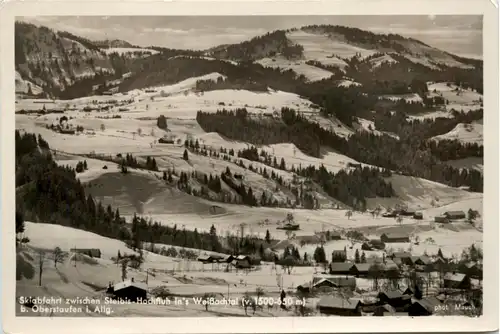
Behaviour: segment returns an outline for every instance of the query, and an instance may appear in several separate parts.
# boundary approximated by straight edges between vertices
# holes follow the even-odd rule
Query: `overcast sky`
[[[209,17],[153,16],[55,16],[23,17],[18,19],[23,21],[46,26],[58,30],[63,30],[95,40],[108,39],[122,39],[139,46],[159,46],[183,49],[205,49],[222,44],[238,43],[269,31],[315,24],[331,24],[355,27],[379,33],[395,33],[420,40],[432,46],[460,55],[482,59],[482,17],[477,15],[463,16],[403,16],[399,15],[357,16],[213,16]]]

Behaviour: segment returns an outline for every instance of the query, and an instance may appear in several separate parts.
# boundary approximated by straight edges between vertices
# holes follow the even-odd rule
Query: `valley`
[[[347,293],[351,299],[364,300],[386,289],[425,286],[425,297],[436,295],[445,288],[441,273],[463,269],[466,264],[482,265],[483,217],[483,124],[482,63],[455,56],[403,36],[377,35],[341,26],[312,26],[271,33],[242,43],[200,51],[135,47],[123,41],[98,42],[18,22],[21,29],[16,32],[16,172],[17,296],[89,297],[104,302],[109,284],[121,281],[146,284],[148,296],[163,298],[243,299],[263,295],[277,299],[282,290],[297,303],[307,299],[306,307],[247,309],[217,305],[141,305],[113,306],[112,316],[280,316],[317,315],[322,291],[305,296],[297,289],[300,284],[314,290],[319,279],[333,279],[339,251],[344,257],[342,262],[357,265],[395,259],[396,253],[409,252],[412,258],[429,258],[426,268],[417,267],[416,261],[398,266],[398,277],[376,276],[372,270],[352,275],[356,287]],[[387,241],[381,250],[370,243],[394,234],[405,240]],[[473,276],[470,291],[476,291],[482,277]],[[85,253],[90,249],[99,250],[99,257]],[[79,80],[79,71],[88,71],[88,77]],[[446,259],[446,270],[435,263]],[[446,218],[456,212],[463,213],[459,218]],[[337,285],[327,294],[337,296]],[[224,262],[221,257],[234,256],[232,261]],[[97,316],[88,312],[80,316]]]

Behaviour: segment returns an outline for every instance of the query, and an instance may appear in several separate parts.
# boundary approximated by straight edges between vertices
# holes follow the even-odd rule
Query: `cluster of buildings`
[[[473,279],[482,279],[482,262],[452,263],[441,257],[415,256],[408,252],[394,252],[386,258],[369,258],[366,263],[338,262],[331,262],[329,269],[329,276],[313,277],[312,282],[299,286],[297,290],[303,292],[315,292],[321,295],[316,307],[320,314],[342,316],[357,316],[366,315],[383,316],[394,315],[417,316],[442,315],[444,311],[448,311],[452,314],[458,315],[476,308],[474,298],[465,298],[454,299],[456,295],[477,296],[482,293],[481,289],[473,284]],[[375,294],[366,292],[357,298],[349,298],[345,295],[354,295],[357,278],[394,278],[399,279],[406,278],[410,281],[410,273],[414,274],[414,280],[427,287],[425,295],[422,291],[416,292],[411,283],[405,284],[409,287],[404,290],[397,289],[380,291]],[[431,272],[439,272],[439,288],[428,289],[432,285]],[[333,294],[331,289],[344,292],[341,296]],[[388,271],[392,271],[392,275],[388,275]]]
[[[254,266],[260,265],[261,261],[259,258],[247,255],[240,255],[236,256],[230,255],[205,255],[201,255],[196,259],[204,264],[226,264],[230,265],[236,269],[249,269]]]

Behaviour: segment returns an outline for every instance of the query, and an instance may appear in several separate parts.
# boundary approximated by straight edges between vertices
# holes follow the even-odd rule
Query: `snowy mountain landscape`
[[[482,311],[483,177],[483,60],[465,58],[399,34],[382,34],[340,25],[312,25],[272,31],[238,43],[199,49],[177,49],[160,46],[138,46],[118,38],[98,40],[18,20],[15,31],[16,101],[16,294],[18,298],[17,315],[177,317],[368,315],[444,315],[434,305],[461,305],[448,315],[478,316]],[[56,299],[75,300],[76,312]]]

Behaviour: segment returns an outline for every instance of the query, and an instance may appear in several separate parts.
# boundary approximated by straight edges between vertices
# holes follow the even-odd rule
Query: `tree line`
[[[180,230],[175,226],[171,227],[135,215],[130,225],[121,215],[118,208],[114,209],[109,205],[105,207],[90,195],[86,196],[83,186],[77,178],[75,169],[56,164],[49,149],[40,147],[36,135],[28,133],[23,134],[16,130],[16,189],[16,231],[22,232],[25,220],[61,225],[81,229],[111,238],[121,240],[137,248],[144,242],[151,242],[157,244],[163,244],[221,252],[233,253],[234,249],[222,245],[223,237],[219,236],[213,226],[208,233],[188,230],[184,229]],[[255,237],[246,237],[244,242],[240,240],[238,251],[244,253],[255,252],[263,241]]]
[[[196,118],[201,127],[207,132],[217,132],[231,139],[249,142],[255,145],[268,145],[280,143],[293,143],[303,152],[314,157],[320,157],[322,145],[361,162],[380,167],[400,173],[424,178],[456,187],[467,186],[473,191],[483,191],[483,178],[480,172],[471,170],[467,176],[463,175],[460,169],[448,166],[432,154],[431,148],[424,146],[421,139],[412,137],[397,139],[387,135],[378,135],[368,132],[357,132],[346,138],[307,120],[293,109],[281,108],[281,120],[261,122],[257,119],[249,117],[246,109],[239,109],[232,111],[223,109],[213,113],[198,112]]]

